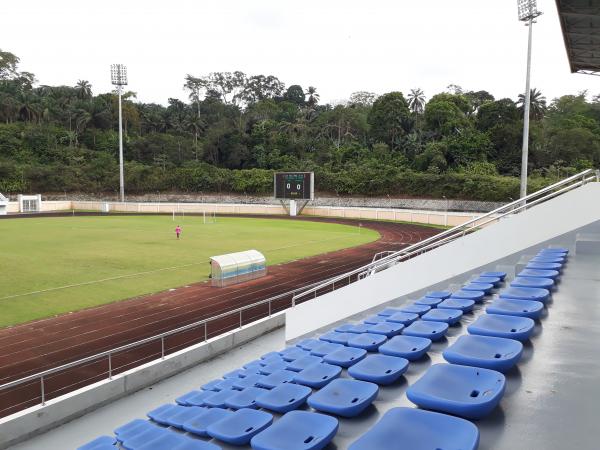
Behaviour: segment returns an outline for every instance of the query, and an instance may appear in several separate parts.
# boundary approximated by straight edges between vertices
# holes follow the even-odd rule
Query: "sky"
[[[91,82],[94,93],[111,91],[109,64],[122,63],[128,67],[129,89],[136,92],[139,101],[166,104],[169,97],[184,99],[187,95],[182,86],[187,73],[200,77],[211,72],[240,70],[248,74],[275,75],[287,85],[315,86],[321,97],[321,103],[345,101],[353,91],[369,91],[377,94],[421,88],[428,98],[454,83],[466,90],[488,90],[497,98],[509,97],[515,99],[524,90],[527,40],[527,27],[517,20],[517,0],[294,0],[101,0],[91,1],[54,0],[0,1],[0,48],[21,57],[20,69],[33,72],[41,85],[74,85],[80,78]],[[538,8],[544,13],[534,25],[532,86],[540,89],[547,99],[588,90],[591,95],[600,94],[599,77],[570,73],[554,0],[538,0]]]

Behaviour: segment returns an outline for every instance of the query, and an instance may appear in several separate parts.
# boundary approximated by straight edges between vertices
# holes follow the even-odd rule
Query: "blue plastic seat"
[[[77,448],[77,450],[94,450],[100,447],[113,446],[112,448],[115,449],[114,445],[116,442],[116,438],[109,436],[101,436]]]
[[[372,325],[367,329],[368,333],[378,334],[382,334],[389,338],[394,336],[400,334],[405,325],[397,323],[391,322],[383,323]]]
[[[263,379],[265,375],[260,375],[256,374],[254,375],[250,375],[242,379],[236,380],[232,387],[235,389],[242,390],[251,387],[256,387],[258,382]]]
[[[327,342],[325,342],[318,346],[312,349],[311,351],[311,355],[320,356],[322,357],[340,348],[344,348],[344,345],[331,343]]]
[[[243,365],[243,368],[249,370],[258,371],[259,368],[262,367],[261,360],[253,360]]]
[[[179,450],[208,450],[217,449],[221,448],[211,443],[210,443],[188,437],[178,433],[168,431],[159,437],[153,440],[151,440],[140,446],[135,446],[135,450],[162,450],[166,449]]]
[[[446,349],[443,353],[445,360],[451,363],[485,368],[505,372],[511,369],[520,360],[524,346],[518,340],[496,337],[473,335],[463,335],[458,338],[453,345]]]
[[[495,288],[496,287],[497,287],[501,284],[503,280],[499,277],[483,276],[479,276],[471,280],[472,283],[482,283],[493,284]]]
[[[562,265],[558,263],[553,263],[533,262],[529,262],[525,267],[525,269],[546,270],[555,270],[559,272],[562,270]]]
[[[485,271],[481,273],[480,276],[485,277],[497,277],[501,280],[503,281],[507,275],[507,273],[502,271]]]
[[[406,326],[410,324],[419,319],[419,315],[414,313],[399,312],[387,317],[387,321],[391,322],[400,323]]]
[[[286,368],[288,364],[288,362],[281,359],[281,360],[268,364],[260,369],[260,373],[264,375],[269,375],[273,373]]]
[[[232,411],[226,409],[216,408],[212,408],[207,410],[203,414],[199,415],[183,424],[183,429],[193,434],[204,437],[208,436],[207,429],[211,424],[216,423],[232,415]]]
[[[437,297],[422,297],[414,302],[415,305],[421,305],[428,306],[432,308],[435,308],[438,304],[444,300],[444,299]]]
[[[348,347],[344,347],[326,355],[323,360],[328,364],[332,364],[338,366],[347,368],[361,360],[367,355],[367,350],[360,348]]]
[[[204,391],[195,390],[187,393],[175,399],[176,403],[183,406],[192,406],[190,405],[192,404],[188,403],[188,399],[192,399],[199,395],[203,393]]]
[[[386,323],[386,317],[377,315],[373,315],[364,320],[363,323],[368,324]]]
[[[356,335],[354,338],[353,338],[348,341],[348,346],[353,347],[360,348],[364,349],[368,351],[376,351],[379,346],[387,340],[386,336],[380,334],[366,333]]]
[[[147,413],[147,416],[155,422],[164,425],[169,425],[168,421],[170,417],[176,414],[186,408],[186,407],[180,405],[170,404],[165,404]]]
[[[449,327],[447,323],[427,321],[420,320],[415,322],[407,327],[403,331],[403,335],[421,337],[430,339],[432,341],[436,341],[442,339],[445,335]]]
[[[218,385],[224,380],[220,379],[216,379],[204,384],[204,385],[201,386],[201,389],[205,391],[217,391],[219,390],[215,387]]]
[[[533,319],[538,319],[541,315],[543,308],[543,303],[535,301],[499,298],[493,302],[486,308],[486,312],[490,314],[511,315],[516,316],[527,317]]]
[[[419,359],[425,355],[432,345],[432,341],[427,338],[403,335],[401,335],[391,339],[379,347],[379,352],[385,355],[400,357],[404,358],[410,361],[414,361]]]
[[[531,288],[535,288],[550,289],[554,286],[554,280],[549,278],[529,277],[516,277],[510,284],[511,287]]]
[[[402,307],[401,312],[407,313],[411,313],[416,314],[420,316],[422,315],[431,309],[431,307],[426,305],[414,304],[414,303]]]
[[[526,277],[516,277],[510,284],[511,287],[519,287],[539,289],[552,289],[552,286],[554,286],[554,281],[550,278]]]
[[[408,360],[404,358],[380,354],[372,354],[348,369],[348,374],[354,378],[359,380],[372,382],[381,385],[388,385],[393,383],[399,379],[406,371],[409,364]]]
[[[559,276],[559,272],[556,270],[531,269],[526,268],[519,273],[518,276],[519,277],[549,278],[555,280]]]
[[[227,408],[235,409],[250,408],[256,408],[256,398],[261,395],[268,391],[265,389],[257,387],[250,387],[240,391],[236,392],[226,400],[225,404]]]
[[[451,325],[458,323],[462,317],[463,313],[460,309],[451,309],[434,309],[428,312],[421,317],[422,320],[427,321],[443,322],[447,323]]]
[[[288,364],[286,370],[295,372],[299,372],[304,369],[312,365],[321,363],[324,359],[322,357],[311,355],[301,358],[296,360]]]
[[[461,290],[466,291],[482,291],[486,294],[489,294],[492,290],[494,288],[494,284],[490,283],[476,282],[470,282],[462,287]]]
[[[267,412],[251,409],[239,409],[236,412],[220,421],[212,424],[208,427],[207,431],[210,436],[233,445],[244,445],[249,443],[253,436],[254,436],[272,424],[273,420],[273,416]]]
[[[539,252],[559,253],[567,254],[569,253],[569,249],[568,248],[560,247],[548,247],[543,249]]]
[[[287,383],[278,386],[271,390],[264,393],[256,398],[256,404],[260,407],[275,411],[279,413],[284,413],[296,409],[301,406],[312,392],[310,388],[306,386],[295,384]]]
[[[377,314],[377,315],[386,317],[391,316],[401,311],[399,310],[401,309],[390,307],[388,307],[378,313]]]
[[[218,391],[224,390],[228,390],[232,389],[234,385],[238,380],[236,379],[225,379],[218,382],[220,383],[215,384],[213,390]]]
[[[243,378],[249,372],[245,369],[237,369],[232,371],[231,371],[224,374],[223,377],[225,379],[232,378],[234,379],[239,378]]]
[[[529,260],[529,263],[556,263],[561,264],[561,267],[565,262],[565,258],[563,257],[551,256],[537,256]]]
[[[186,407],[179,412],[170,416],[167,420],[168,424],[174,428],[183,429],[183,424],[189,420],[193,419],[199,415],[204,413],[207,409],[206,407],[199,407],[192,406]],[[218,395],[219,393],[214,394]]]
[[[310,396],[307,401],[309,405],[316,410],[346,417],[353,417],[359,414],[371,404],[375,399],[379,391],[378,385],[373,383],[356,380],[338,378]]]
[[[155,428],[159,426],[148,420],[139,419],[135,419],[119,427],[114,430],[114,434],[116,435],[118,441],[121,442],[129,437],[134,436],[146,430]]]
[[[310,354],[309,352],[304,350],[297,347],[289,347],[279,353],[282,355],[284,361],[290,362]]]
[[[451,297],[438,305],[438,309],[458,309],[464,313],[472,311],[474,306],[474,300],[462,298],[453,298]]]
[[[357,440],[349,446],[349,450],[374,450],[378,449],[413,450],[477,450],[479,443],[479,432],[477,427],[469,421],[460,418],[434,412],[402,407],[390,409],[374,426]]]
[[[450,299],[464,299],[473,300],[474,302],[478,302],[482,301],[485,295],[485,291],[472,291],[460,290],[453,293],[450,297]]]
[[[282,358],[279,352],[272,351],[262,355],[260,358],[262,360],[278,359],[282,359]]]
[[[262,378],[257,382],[257,386],[266,388],[271,389],[282,384],[291,382],[294,378],[296,373],[292,371],[282,369],[272,373],[269,375]]]
[[[304,339],[296,343],[296,347],[297,346],[305,350],[310,351],[316,346],[320,345],[321,343],[318,339],[310,338],[306,339]]]
[[[327,446],[336,434],[339,426],[338,420],[330,416],[306,411],[292,411],[287,413],[270,427],[253,437],[251,441],[251,447],[255,450],[319,450]]]
[[[345,345],[350,337],[354,336],[354,333],[344,332],[331,331],[320,336],[319,339],[322,341],[330,342]]]
[[[240,391],[232,389],[227,390],[222,390],[217,392],[210,396],[205,398],[204,401],[205,405],[212,408],[226,408],[226,400],[233,395]]]
[[[437,298],[444,299],[449,298],[452,293],[449,291],[431,291],[426,294],[426,297]]]
[[[533,332],[535,324],[533,320],[529,318],[505,315],[487,314],[483,314],[473,323],[467,327],[468,332],[474,335],[478,335],[498,337],[513,339],[524,341],[528,340]]]
[[[515,287],[509,287],[500,292],[499,297],[502,298],[524,300],[531,300],[540,302],[544,303],[548,300],[550,295],[550,291],[546,289],[537,288]]]
[[[293,373],[293,380],[295,383],[318,389],[324,386],[336,378],[340,376],[342,370],[340,366],[323,363],[321,364],[313,365],[297,373]]]
[[[406,393],[409,400],[423,408],[452,414],[471,419],[479,419],[489,414],[499,403],[504,393],[506,381],[504,375],[494,370],[451,364],[437,364],[430,367],[421,378],[408,388]]]
[[[129,450],[135,450],[139,447],[149,442],[165,435],[172,433],[167,429],[162,427],[156,426],[155,427],[142,430],[138,433],[129,435],[121,441],[121,445],[124,449]]]
[[[352,326],[346,328],[346,332],[349,333],[358,334],[367,332],[368,327],[371,325],[363,323],[358,323],[360,324],[352,324]]]

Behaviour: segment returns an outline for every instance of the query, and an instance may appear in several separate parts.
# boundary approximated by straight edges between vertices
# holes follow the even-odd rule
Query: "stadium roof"
[[[572,72],[600,75],[600,0],[556,0],[557,7],[570,66]]]

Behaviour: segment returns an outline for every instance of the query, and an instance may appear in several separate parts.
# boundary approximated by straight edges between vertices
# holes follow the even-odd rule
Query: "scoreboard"
[[[310,200],[314,199],[314,172],[280,172],[274,174],[274,190],[275,198],[279,199]]]

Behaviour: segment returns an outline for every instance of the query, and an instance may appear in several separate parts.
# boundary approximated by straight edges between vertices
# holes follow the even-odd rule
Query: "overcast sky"
[[[21,70],[34,72],[40,84],[74,84],[79,78],[91,81],[95,93],[111,91],[109,69],[110,63],[122,63],[128,66],[130,89],[137,92],[139,101],[165,103],[169,97],[186,98],[182,87],[185,74],[203,75],[213,71],[242,71],[248,74],[273,74],[287,85],[316,86],[323,102],[347,99],[353,91],[364,90],[380,94],[395,90],[406,92],[415,87],[423,88],[428,98],[453,82],[468,90],[488,89],[494,96],[515,98],[524,88],[527,30],[517,19],[516,0],[230,0],[99,0],[93,1],[49,0],[5,1],[0,2],[0,48],[21,57]],[[540,89],[549,98],[586,89],[592,94],[600,93],[598,77],[570,74],[554,0],[538,0],[539,9],[544,12],[535,26],[532,86]]]

